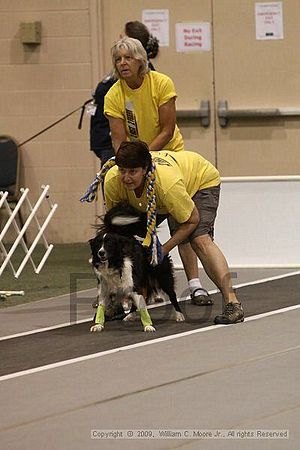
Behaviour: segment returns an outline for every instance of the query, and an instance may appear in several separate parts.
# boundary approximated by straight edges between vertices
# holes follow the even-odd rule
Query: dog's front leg
[[[96,272],[97,277],[98,281],[98,291],[97,295],[98,305],[95,318],[95,325],[93,325],[90,329],[91,332],[98,332],[103,330],[104,328],[105,316],[105,312],[108,301],[108,292],[107,285],[104,279]]]
[[[132,296],[134,303],[135,301],[136,306],[140,313],[141,319],[144,329],[145,332],[152,332],[156,331],[154,327],[153,326],[151,318],[147,309],[146,303],[144,298],[143,296],[133,292]]]
[[[90,328],[90,332],[100,332],[104,329],[105,315],[105,305],[104,303],[100,303],[97,308],[97,310],[95,320],[95,325],[94,325]]]
[[[106,291],[101,284],[100,282],[98,285],[98,295],[97,297],[98,301],[98,305],[96,313],[95,321],[95,325],[94,325],[90,328],[90,332],[101,332],[104,328],[105,318],[106,300],[107,296],[105,295],[105,291]]]

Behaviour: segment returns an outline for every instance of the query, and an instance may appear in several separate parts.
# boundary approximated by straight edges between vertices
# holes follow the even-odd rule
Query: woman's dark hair
[[[125,24],[125,32],[127,36],[137,39],[141,42],[146,51],[148,59],[152,59],[157,56],[159,49],[159,43],[158,39],[151,34],[146,26],[142,23],[138,21],[130,21]]]
[[[152,163],[152,159],[147,144],[141,141],[134,141],[132,142],[126,141],[121,143],[115,158],[116,165],[122,168],[135,168],[140,167],[145,168],[149,170]]]

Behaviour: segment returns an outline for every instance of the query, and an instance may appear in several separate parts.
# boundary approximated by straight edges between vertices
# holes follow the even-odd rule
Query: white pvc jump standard
[[[53,248],[53,244],[49,245],[45,237],[44,232],[57,208],[58,204],[52,204],[49,199],[49,185],[41,186],[42,192],[39,198],[33,207],[28,197],[29,189],[27,188],[21,188],[20,191],[22,194],[13,211],[11,209],[7,201],[8,193],[7,191],[0,191],[0,208],[4,206],[8,215],[8,219],[3,229],[0,234],[0,249],[4,256],[4,259],[0,266],[0,277],[8,264],[9,264],[15,277],[18,278],[29,259],[36,274],[39,274],[45,263]],[[37,268],[31,256],[40,239],[42,239],[46,250]],[[32,222],[35,221],[38,231],[29,249],[24,239],[24,234]],[[49,203],[50,210],[43,224],[41,226],[36,216],[37,211],[45,199]],[[16,220],[16,216],[24,202],[27,206],[30,212],[28,217],[21,229],[20,229]],[[21,244],[25,254],[17,270],[16,271],[11,260],[11,259],[19,243]],[[17,233],[17,236],[13,244],[7,253],[3,240],[12,225]],[[24,291],[0,291],[0,296],[3,297],[13,295],[24,295]]]

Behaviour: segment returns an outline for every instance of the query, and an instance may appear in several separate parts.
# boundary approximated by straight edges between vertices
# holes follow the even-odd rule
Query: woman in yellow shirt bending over
[[[225,303],[225,309],[221,315],[216,316],[214,320],[216,324],[232,324],[244,321],[244,314],[243,309],[233,290],[228,267],[225,257],[213,240],[214,224],[219,201],[220,183],[219,173],[213,165],[198,154],[193,152],[171,152],[163,151],[150,153],[146,144],[142,142],[122,142],[115,158],[108,161],[97,176],[96,183],[100,184],[104,179],[104,190],[108,210],[121,202],[126,202],[133,207],[147,214],[147,233],[143,244],[151,248],[158,241],[158,253],[161,258],[182,242],[188,241],[201,262],[209,278],[214,282],[221,292]],[[156,222],[160,221],[159,215],[169,215],[173,222],[171,238],[161,246],[156,235]],[[95,189],[97,185],[93,182],[94,189],[88,192],[81,200],[92,201],[95,197]]]

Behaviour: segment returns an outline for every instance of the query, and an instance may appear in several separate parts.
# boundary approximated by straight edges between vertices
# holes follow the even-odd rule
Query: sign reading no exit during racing
[[[210,51],[211,47],[210,28],[210,23],[206,22],[201,23],[176,23],[176,51],[180,52]]]

